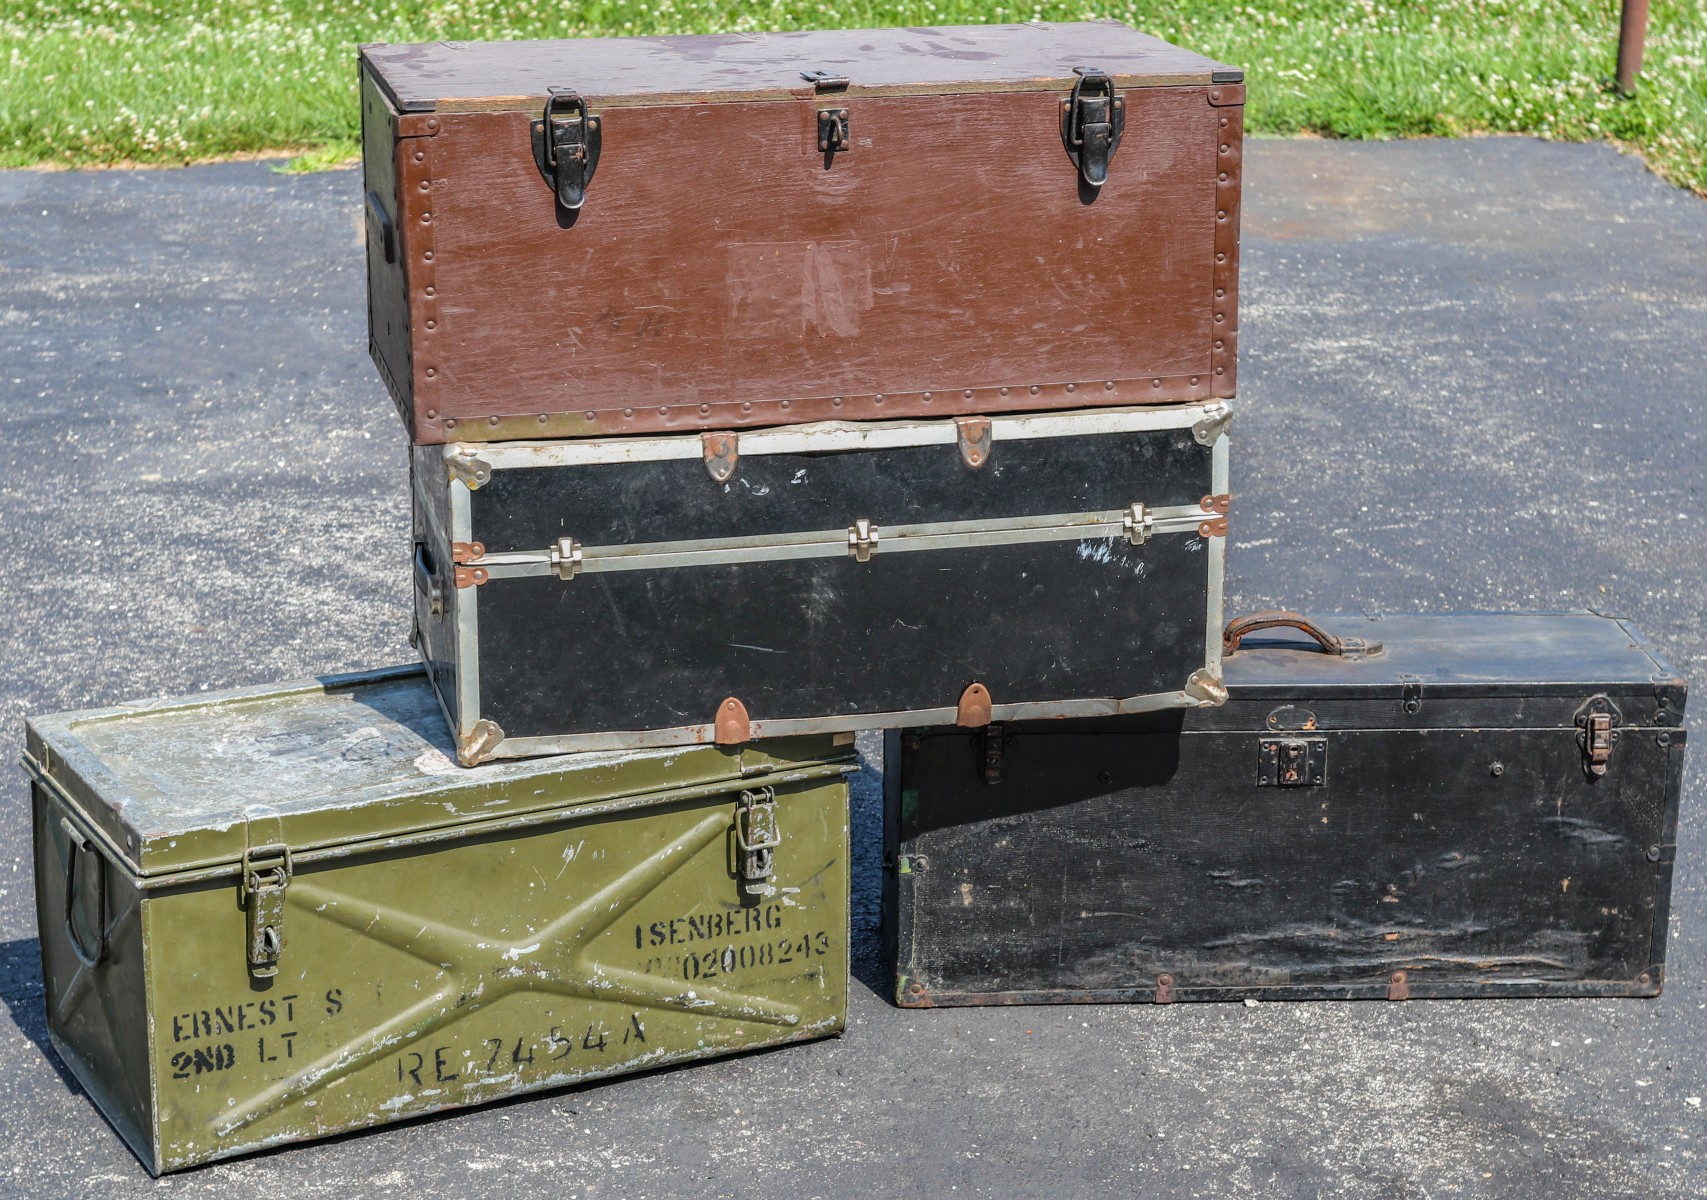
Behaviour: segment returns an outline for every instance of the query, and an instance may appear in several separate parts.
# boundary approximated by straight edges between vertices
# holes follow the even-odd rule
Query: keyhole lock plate
[[[1325,738],[1293,738],[1264,738],[1259,741],[1258,785],[1284,787],[1321,786],[1325,784],[1325,773],[1327,744]]]

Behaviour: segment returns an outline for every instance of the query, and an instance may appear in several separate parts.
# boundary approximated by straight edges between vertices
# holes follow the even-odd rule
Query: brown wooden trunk
[[[372,352],[418,443],[721,429],[786,423],[1201,400],[1234,394],[1242,92],[1238,73],[1110,22],[1079,25],[535,43],[364,47],[363,54]],[[602,149],[580,210],[564,209],[534,161],[530,126],[540,120],[548,85],[575,88],[601,123]],[[1125,126],[1101,189],[1085,184],[1062,143],[1061,118],[1079,65],[1107,71],[1123,107]],[[820,151],[819,112],[846,110],[849,148]],[[847,87],[821,93],[800,74],[816,68],[847,76]]]

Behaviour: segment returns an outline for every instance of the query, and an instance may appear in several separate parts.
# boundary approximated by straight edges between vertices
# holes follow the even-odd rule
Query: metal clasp
[[[1575,715],[1575,723],[1579,729],[1578,740],[1583,752],[1584,770],[1592,780],[1606,775],[1612,750],[1620,739],[1621,712],[1608,696],[1598,693],[1583,704]]]
[[[1123,513],[1122,522],[1125,538],[1133,545],[1142,545],[1147,541],[1154,528],[1154,517],[1147,505],[1140,503],[1134,503]]]
[[[531,125],[534,158],[540,173],[556,194],[557,202],[565,209],[573,211],[583,206],[586,188],[596,168],[602,141],[600,118],[589,114],[585,99],[571,89],[551,86],[541,119]]]
[[[1106,182],[1108,166],[1120,141],[1124,124],[1124,99],[1116,92],[1112,78],[1098,68],[1076,67],[1074,71],[1078,78],[1069,97],[1061,102],[1061,134],[1067,152],[1085,184],[1098,189]]]
[[[289,847],[280,843],[245,849],[242,859],[241,897],[247,920],[249,971],[256,978],[274,977],[282,953],[285,894],[294,868]]]
[[[818,149],[827,154],[848,150],[851,146],[849,130],[849,110],[845,108],[819,109],[817,114],[818,128]]]
[[[987,785],[995,785],[1001,781],[1006,748],[1004,726],[1000,723],[992,722],[984,727],[982,738],[982,778]]]
[[[879,532],[869,519],[861,517],[857,519],[848,532],[849,553],[860,563],[868,562],[878,546],[880,538]]]
[[[770,882],[774,874],[774,851],[782,843],[776,815],[774,788],[766,787],[740,792],[735,821],[735,840],[740,855],[739,872],[744,893],[755,896],[768,896],[776,890]]]
[[[562,537],[550,549],[550,565],[561,580],[567,581],[572,580],[584,565],[584,557],[581,544],[571,537]]]

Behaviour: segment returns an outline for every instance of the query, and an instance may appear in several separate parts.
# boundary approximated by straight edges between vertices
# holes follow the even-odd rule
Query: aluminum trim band
[[[1230,536],[1208,538],[1208,561],[1207,622],[1205,629],[1205,668],[1218,678],[1222,673],[1222,644],[1221,631],[1225,625],[1224,598],[1226,549]],[[1223,432],[1212,445],[1211,471],[1213,494],[1230,496],[1229,470],[1230,445],[1227,433]]]
[[[508,737],[494,746],[486,760],[666,746],[710,744],[714,739],[713,725],[697,725],[663,730],[629,731],[544,737]],[[1208,706],[1179,690],[1130,697],[992,705],[992,721],[1110,716]],[[754,740],[810,734],[954,724],[957,710],[952,707],[879,713],[845,714],[822,718],[752,720],[751,735]]]
[[[588,440],[514,441],[444,445],[445,459],[459,455],[475,454],[494,470],[694,459],[703,459],[704,449],[699,432],[693,434]],[[958,446],[959,431],[953,418],[922,421],[870,422],[820,422],[801,425],[737,430],[740,456],[859,451],[935,445]],[[991,416],[991,442],[1189,428],[1227,406],[1224,401],[1180,406],[1119,408],[1037,414]]]
[[[457,588],[453,585],[455,614],[452,653],[456,662],[457,720],[453,722],[458,747],[466,744],[480,715],[479,702],[478,587]],[[449,483],[452,540],[473,541],[470,490],[461,480]]]
[[[582,561],[577,574],[847,556],[850,548],[847,528],[765,536],[613,546],[582,547]],[[1010,519],[996,524],[977,520],[876,527],[879,537],[871,553],[876,556],[904,552],[1124,536],[1125,510],[1102,511]],[[492,579],[525,577],[554,573],[549,550],[489,554],[478,560]],[[1148,536],[1175,533],[1195,533],[1206,512],[1195,504],[1150,510],[1154,522]]]

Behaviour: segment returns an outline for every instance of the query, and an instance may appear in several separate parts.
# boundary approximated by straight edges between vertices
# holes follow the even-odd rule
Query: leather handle
[[[1223,655],[1230,655],[1237,651],[1246,636],[1257,631],[1274,628],[1291,628],[1303,632],[1316,642],[1324,653],[1335,656],[1357,658],[1381,652],[1381,644],[1358,638],[1341,638],[1329,632],[1300,613],[1287,610],[1262,610],[1233,619],[1227,624],[1223,633]]]

